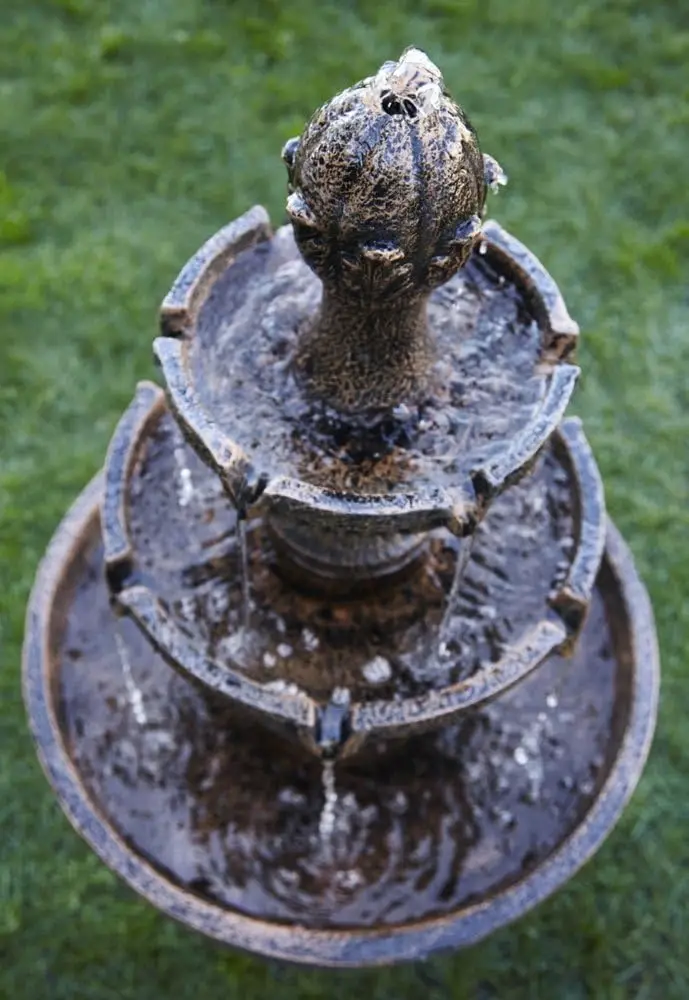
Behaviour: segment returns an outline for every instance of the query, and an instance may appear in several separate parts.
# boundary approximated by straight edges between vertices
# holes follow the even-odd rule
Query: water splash
[[[137,723],[142,726],[146,724],[148,720],[144,704],[142,691],[135,683],[133,676],[127,646],[118,627],[114,632],[116,644],[124,678],[126,691],[133,714]]]

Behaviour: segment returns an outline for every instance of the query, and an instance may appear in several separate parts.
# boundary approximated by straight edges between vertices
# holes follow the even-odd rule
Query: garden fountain
[[[24,659],[25,700],[43,766],[70,820],[106,863],[159,909],[217,940],[269,956],[319,965],[366,965],[412,959],[473,942],[524,912],[567,880],[611,831],[640,775],[653,733],[658,689],[658,659],[652,611],[627,549],[606,515],[600,476],[578,420],[562,419],[579,371],[573,361],[578,332],[552,279],[528,250],[483,213],[487,192],[505,181],[497,162],[480,152],[475,133],[427,56],[412,48],[321,108],[283,152],[289,179],[288,224],[273,232],[264,209],[254,208],[213,236],[185,266],[164,302],[155,346],[167,391],[142,381],[114,434],[103,469],[68,512],[40,567],[28,612]]]

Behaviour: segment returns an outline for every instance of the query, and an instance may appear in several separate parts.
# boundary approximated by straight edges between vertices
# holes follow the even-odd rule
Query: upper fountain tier
[[[289,175],[288,213],[292,222],[272,235],[267,214],[258,206],[214,235],[185,267],[162,305],[162,335],[155,343],[173,409],[191,443],[218,473],[240,511],[259,502],[296,563],[333,577],[344,567],[370,577],[400,565],[417,549],[419,533],[442,524],[457,534],[471,533],[491,498],[526,469],[561,418],[579,372],[569,361],[578,333],[551,278],[529,252],[495,223],[481,224],[487,189],[505,180],[496,162],[480,153],[474,129],[445,90],[440,72],[422,52],[408,49],[397,63],[385,63],[378,73],[336,96],[313,116],[300,139],[288,141],[283,152]]]

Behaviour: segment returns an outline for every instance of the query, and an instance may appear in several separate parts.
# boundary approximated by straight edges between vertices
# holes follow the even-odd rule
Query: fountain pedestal
[[[486,190],[504,179],[426,55],[413,49],[325,105],[282,153],[289,173],[288,226],[272,233],[265,211],[257,207],[219,232],[187,263],[162,306],[162,333],[155,344],[168,392],[142,382],[114,434],[104,468],[67,513],[40,567],[28,609],[23,669],[28,714],[42,764],[68,818],[106,864],[161,911],[224,943],[291,961],[338,967],[420,959],[439,949],[468,945],[525,912],[571,877],[611,831],[641,773],[655,723],[659,667],[652,610],[625,544],[606,516],[601,479],[578,420],[562,420],[579,371],[572,362],[578,332],[553,281],[532,254],[495,223],[482,223]]]

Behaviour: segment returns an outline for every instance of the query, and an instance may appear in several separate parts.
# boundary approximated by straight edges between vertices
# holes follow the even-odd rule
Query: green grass
[[[553,3],[549,0],[381,0],[377,3],[284,0],[3,0],[0,24],[0,597],[1,694],[0,845],[0,995],[19,1000],[120,1000],[349,997],[355,991],[374,1000],[414,998],[664,1000],[689,997],[689,815],[685,661],[689,644],[689,184],[689,17],[680,2]],[[600,854],[562,891],[530,916],[469,951],[414,968],[342,975],[286,969],[218,949],[161,917],[113,878],[70,830],[40,773],[26,727],[18,682],[24,608],[36,564],[65,507],[100,464],[110,433],[138,378],[149,376],[158,304],[181,264],[209,234],[257,201],[281,219],[286,185],[278,150],[317,104],[413,42],[427,49],[476,123],[483,145],[508,171],[511,183],[490,211],[537,253],[556,277],[583,332],[583,383],[575,400],[605,476],[609,508],[631,544],[654,601],[663,657],[664,685],[658,731],[648,769],[628,811]]]

